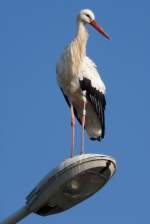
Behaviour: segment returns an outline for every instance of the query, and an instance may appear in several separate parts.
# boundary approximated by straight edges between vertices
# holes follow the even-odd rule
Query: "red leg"
[[[74,150],[75,152],[74,148],[75,148],[74,136],[75,122],[75,117],[73,107],[71,103],[71,120],[72,134],[72,138],[71,151],[71,157],[75,156],[74,155]]]
[[[85,124],[86,110],[86,91],[83,91],[83,107],[82,122],[82,133],[81,146],[81,150],[80,154],[83,154],[85,152],[84,145],[84,132]]]

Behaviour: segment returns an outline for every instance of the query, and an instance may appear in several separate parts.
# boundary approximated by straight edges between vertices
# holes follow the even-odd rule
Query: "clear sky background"
[[[101,1],[91,0],[71,1],[63,0],[59,1],[37,0],[28,0],[24,1],[16,0],[0,0],[0,7],[0,220],[20,208],[25,203],[25,198],[35,185],[53,168],[70,155],[70,141],[71,135],[69,110],[57,85],[55,67],[57,61],[64,48],[74,37],[76,30],[76,15],[81,9],[88,8],[92,9],[96,16],[97,20],[112,37],[112,41],[107,40],[101,36],[92,28],[88,28],[90,35],[87,48],[87,53],[96,63],[107,88],[106,131],[105,139],[101,143],[89,141],[86,135],[86,148],[87,152],[111,155],[117,160],[118,169],[116,174],[108,184],[97,194],[75,207],[63,213],[44,218],[33,214],[20,223],[25,224],[39,224],[54,223],[59,224],[74,223],[127,224],[149,223],[149,204],[150,194],[149,168],[150,148],[149,140],[150,124],[149,120],[150,112],[149,98],[150,74],[149,46],[150,36],[150,15],[149,11],[150,5],[149,1],[131,0],[122,1],[118,0]],[[77,153],[79,152],[80,138],[81,131],[78,124],[76,130],[76,139]]]

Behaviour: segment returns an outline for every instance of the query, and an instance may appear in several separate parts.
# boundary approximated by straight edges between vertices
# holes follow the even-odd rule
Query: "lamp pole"
[[[25,206],[24,206],[14,213],[1,222],[0,223],[1,224],[15,224],[17,223],[30,214],[31,212],[26,204]]]

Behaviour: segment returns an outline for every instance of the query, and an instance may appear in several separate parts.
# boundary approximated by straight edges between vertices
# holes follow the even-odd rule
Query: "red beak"
[[[102,27],[100,27],[100,25],[94,20],[93,19],[90,23],[95,29],[105,37],[110,40],[111,40],[111,37],[104,31]]]

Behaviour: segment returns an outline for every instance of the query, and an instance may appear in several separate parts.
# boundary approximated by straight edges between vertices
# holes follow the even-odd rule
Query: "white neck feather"
[[[76,47],[78,47],[78,49],[80,53],[81,57],[86,55],[86,46],[88,37],[88,33],[84,23],[80,21],[78,21],[77,32],[76,36],[74,40]]]
[[[73,74],[77,74],[83,59],[86,55],[86,46],[88,37],[88,33],[87,31],[84,23],[80,21],[78,21],[77,28],[77,33],[74,39],[71,43],[69,47],[69,48],[71,55],[71,69]]]

